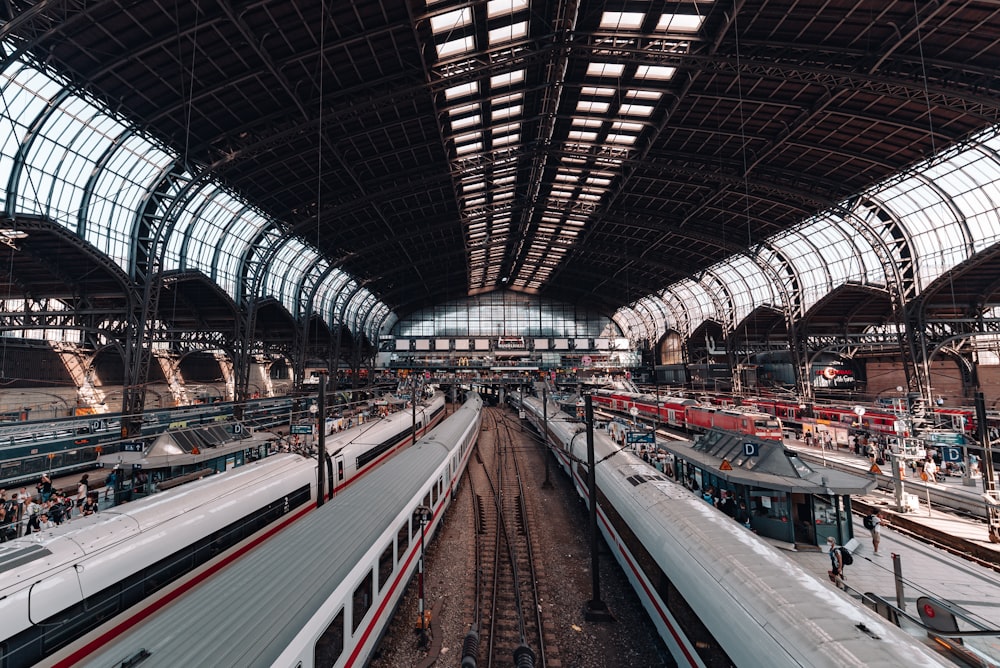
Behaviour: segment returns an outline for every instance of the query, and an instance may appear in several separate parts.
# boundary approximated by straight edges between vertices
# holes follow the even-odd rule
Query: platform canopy
[[[674,456],[694,464],[728,482],[777,491],[825,495],[863,495],[875,488],[877,482],[874,476],[861,475],[829,468],[816,469],[801,459],[796,451],[777,441],[765,440],[747,435],[713,429],[691,441],[668,442],[659,446]]]

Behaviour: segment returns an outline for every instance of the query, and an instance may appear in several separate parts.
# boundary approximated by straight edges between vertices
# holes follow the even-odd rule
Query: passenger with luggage
[[[828,573],[829,579],[839,587],[843,585],[843,581],[845,577],[844,567],[853,563],[853,557],[847,548],[836,544],[836,539],[832,536],[828,536],[827,540],[831,565],[831,569]]]

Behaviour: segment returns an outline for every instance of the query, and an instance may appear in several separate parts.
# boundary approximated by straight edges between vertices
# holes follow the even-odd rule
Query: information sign
[[[626,437],[626,442],[630,444],[642,443],[649,444],[655,443],[655,435],[651,432],[627,432]]]
[[[313,425],[309,424],[292,424],[290,430],[290,434],[299,434],[308,435],[313,433]]]
[[[755,442],[743,442],[743,452],[744,456],[751,457],[757,457],[759,454],[759,444]]]
[[[962,457],[961,448],[953,446],[944,446],[940,448],[943,461],[951,463],[958,463],[962,461]]]

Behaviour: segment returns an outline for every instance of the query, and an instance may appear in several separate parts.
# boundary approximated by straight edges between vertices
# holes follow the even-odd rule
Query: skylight
[[[645,17],[645,13],[633,12],[615,12],[607,11],[602,13],[600,24],[600,28],[611,29],[625,29],[636,30],[641,26]]]
[[[704,17],[696,15],[676,14],[663,14],[660,18],[657,25],[657,30],[661,31],[690,33],[697,32],[703,23]]]
[[[494,18],[503,15],[511,14],[528,9],[528,0],[490,0],[487,4],[487,14],[489,18]]]
[[[442,32],[452,30],[463,27],[470,24],[472,20],[472,9],[467,7],[431,17],[431,30],[436,35]]]
[[[586,73],[588,76],[609,77],[620,77],[624,70],[624,64],[612,63],[589,63]]]

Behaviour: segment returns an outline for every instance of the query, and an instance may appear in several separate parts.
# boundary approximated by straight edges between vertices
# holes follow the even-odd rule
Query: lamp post
[[[584,396],[588,473],[587,477],[590,517],[592,590],[592,598],[586,603],[585,618],[589,621],[608,621],[612,618],[607,606],[600,596],[599,560],[598,547],[597,498],[593,425],[593,416],[592,395],[588,393]]]
[[[425,647],[428,641],[427,634],[428,622],[425,607],[424,582],[425,529],[432,510],[426,506],[420,505],[415,510],[415,514],[418,515],[420,524],[420,556],[418,562],[418,619],[417,630],[419,635],[418,642],[420,647]]]
[[[549,461],[548,444],[549,440],[547,420],[547,406],[548,402],[547,395],[547,387],[543,386],[542,395],[543,393],[543,454],[545,469],[545,478],[543,482],[542,487],[547,489],[552,487],[549,474]]]

